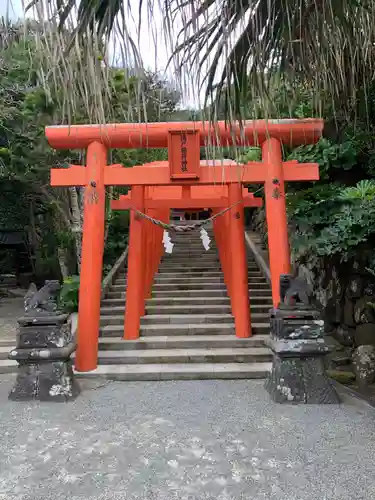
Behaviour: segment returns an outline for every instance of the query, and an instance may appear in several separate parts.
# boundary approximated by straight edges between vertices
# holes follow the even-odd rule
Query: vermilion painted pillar
[[[151,243],[150,238],[150,223],[144,219],[143,224],[143,228],[144,236],[143,240],[144,250],[144,263],[143,261],[144,269],[144,298],[148,298],[149,289],[150,263],[150,258],[151,254],[150,243]],[[149,215],[149,209],[144,211]]]
[[[158,249],[156,243],[156,226],[147,220],[148,243],[147,248],[147,263],[146,292],[146,296],[148,299],[151,295],[151,291],[155,272],[155,265],[157,254]],[[158,219],[158,209],[149,209],[147,213],[151,218]]]
[[[230,215],[229,229],[230,249],[231,275],[231,296],[232,310],[235,318],[236,336],[242,338],[251,336],[250,307],[248,289],[248,275],[246,253],[244,233],[244,212],[242,204],[237,204],[228,212]],[[242,184],[230,184],[228,188],[229,196],[229,204],[232,205],[238,202],[242,197]]]
[[[213,221],[213,226],[214,234],[218,250],[220,261],[225,283],[229,295],[229,283],[228,268],[226,264],[226,250],[225,248],[227,236],[226,236],[224,216],[220,216]],[[223,210],[221,208],[213,208],[213,214],[216,214]]]
[[[144,258],[145,254],[144,247],[144,220],[133,211],[131,211],[130,218],[129,246],[128,263],[128,272],[126,302],[124,332],[124,338],[128,340],[139,338],[140,319],[144,312],[145,290],[145,271]],[[132,186],[132,200],[136,209],[143,212],[144,210],[144,186]]]
[[[290,274],[290,251],[288,237],[285,194],[285,188],[283,174],[281,143],[276,138],[271,138],[262,144],[262,151],[263,161],[267,175],[265,183],[266,215],[268,231],[268,240],[270,267],[272,283],[272,296],[274,306],[278,306],[280,299],[279,280],[281,274]]]
[[[153,247],[152,268],[152,272],[153,280],[158,268],[161,254],[162,234],[160,228],[154,224],[153,235]],[[161,212],[158,208],[155,212],[155,219],[161,220]]]
[[[231,296],[232,276],[231,251],[232,251],[231,246],[231,241],[229,236],[230,228],[231,212],[227,211],[221,216],[223,220],[222,227],[223,225],[223,235],[224,263],[226,271],[225,272],[227,276],[227,283],[228,295]]]
[[[81,270],[80,279],[77,350],[75,364],[77,371],[91,371],[97,367],[98,343],[100,320],[100,309],[103,253],[104,247],[105,201],[104,171],[107,161],[107,148],[99,142],[92,142],[87,149],[87,163],[86,167],[89,181],[85,191]]]
[[[144,273],[144,282],[145,298],[149,298],[150,294],[151,283],[152,267],[152,255],[153,251],[152,246],[152,238],[153,224],[145,219],[143,219],[144,243],[144,265],[145,269]],[[148,209],[144,211],[149,216],[153,217],[153,209]],[[146,187],[145,194],[146,194],[148,189]]]

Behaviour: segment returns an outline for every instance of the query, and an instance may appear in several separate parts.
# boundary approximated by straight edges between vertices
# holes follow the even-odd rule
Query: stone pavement
[[[23,298],[16,298],[0,297],[0,341],[6,339],[15,340],[17,324],[17,319],[23,315],[24,311]]]
[[[369,500],[375,497],[375,412],[370,408],[351,403],[339,406],[278,406],[270,402],[262,381],[211,381],[145,382],[126,383],[120,382],[85,383],[84,391],[80,398],[69,404],[9,403],[6,398],[13,378],[9,375],[0,379],[0,499],[13,500],[144,500],[241,500]]]

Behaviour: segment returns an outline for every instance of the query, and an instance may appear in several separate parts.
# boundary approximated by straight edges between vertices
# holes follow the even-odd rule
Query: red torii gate
[[[132,186],[131,203],[140,212],[145,212],[145,186],[189,186],[226,184],[228,190],[227,203],[235,207],[216,222],[215,234],[220,254],[225,239],[227,248],[224,256],[220,256],[225,268],[230,269],[230,280],[227,284],[231,298],[237,336],[246,337],[250,335],[250,320],[244,235],[243,206],[239,204],[243,197],[242,184],[264,183],[265,192],[273,302],[276,306],[279,301],[279,276],[290,272],[290,261],[287,226],[284,182],[315,180],[319,178],[318,164],[300,164],[296,161],[282,162],[282,143],[293,146],[316,142],[322,133],[323,120],[277,120],[244,122],[241,126],[228,126],[223,122],[219,122],[213,127],[204,122],[94,125],[51,127],[46,127],[46,136],[51,146],[57,149],[87,148],[87,165],[51,170],[51,186],[86,186],[84,217],[76,368],[84,372],[97,367],[98,338],[100,319],[100,303],[105,211],[105,186],[114,185]],[[144,275],[144,256],[142,250],[142,221],[132,210],[128,268],[127,310],[134,308],[133,321],[126,314],[125,325],[125,338],[138,338],[140,317],[143,313],[142,302],[145,282],[149,283]],[[214,167],[200,160],[200,147],[208,144],[217,145],[262,145],[262,162],[250,162],[245,165],[225,164]],[[168,147],[169,161],[131,168],[125,168],[121,165],[107,165],[107,148],[136,148],[140,147]],[[159,211],[157,217],[167,219],[167,213]]]
[[[134,228],[135,220],[131,219],[130,229],[129,256],[129,262],[134,262],[133,252],[143,264],[145,274],[143,278],[138,274],[136,284],[128,287],[125,315],[125,324],[124,339],[138,338],[140,317],[144,314],[144,300],[151,296],[152,283],[160,262],[162,254],[162,230],[146,220],[140,221],[143,225],[142,244],[137,241],[137,228]],[[146,214],[157,219],[162,219],[167,222],[169,218],[169,212],[171,208],[195,209],[207,206],[219,212],[229,206],[228,191],[228,185],[215,186],[154,186],[145,188],[144,209]],[[224,274],[224,278],[231,301],[233,312],[236,306],[236,294],[231,292],[232,275],[229,257],[228,239],[221,237],[229,231],[228,217],[229,213],[224,213],[221,219],[215,219],[213,224],[214,228],[215,240],[222,242],[218,245],[221,265]],[[122,210],[136,208],[130,193],[111,202],[111,209],[116,210]],[[262,198],[256,198],[243,187],[241,207],[260,207],[263,203]],[[250,321],[250,310],[247,306],[245,316],[241,313],[235,317],[238,326],[237,331],[251,332]],[[144,282],[144,291],[139,294],[137,284]],[[139,256],[140,247],[144,253],[144,257]],[[242,327],[241,323],[246,323]]]

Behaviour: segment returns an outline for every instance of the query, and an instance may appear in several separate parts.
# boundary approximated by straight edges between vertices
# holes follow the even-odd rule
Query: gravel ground
[[[229,499],[264,500],[369,500],[375,497],[375,414],[372,409],[356,403],[334,406],[278,406],[270,402],[262,381],[206,381],[122,383],[81,381],[84,391],[75,402],[67,404],[12,403],[7,401],[7,395],[12,383],[12,376],[0,378],[0,499],[16,500],[125,500],[225,500]]]

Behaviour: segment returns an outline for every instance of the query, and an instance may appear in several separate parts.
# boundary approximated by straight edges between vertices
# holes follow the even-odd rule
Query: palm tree
[[[99,58],[113,36],[121,45],[121,52],[132,65],[141,66],[136,37],[161,20],[153,16],[157,10],[161,13],[164,32],[171,52],[171,60],[181,81],[196,67],[194,78],[198,78],[206,93],[206,99],[220,101],[227,118],[232,119],[242,115],[245,102],[259,98],[264,108],[270,96],[270,89],[283,85],[289,92],[306,91],[320,103],[326,100],[334,103],[338,114],[351,115],[356,108],[360,92],[365,92],[374,79],[375,1],[363,0],[217,0],[147,0],[147,5],[141,0],[133,3],[129,0],[77,0],[78,4],[73,0],[31,0],[26,8],[36,10],[38,19],[46,26],[46,39],[51,62],[57,55],[66,57],[67,51],[78,50],[81,59],[80,70],[75,69],[76,78],[81,70],[81,85],[89,79],[85,56]],[[128,21],[138,8],[141,20],[135,34],[129,33]],[[66,81],[66,69],[60,70],[60,82]],[[69,31],[69,44],[60,34]],[[177,34],[175,27],[179,20],[181,28]],[[56,35],[57,45],[52,42],[52,34]],[[276,112],[271,100],[270,112]]]

